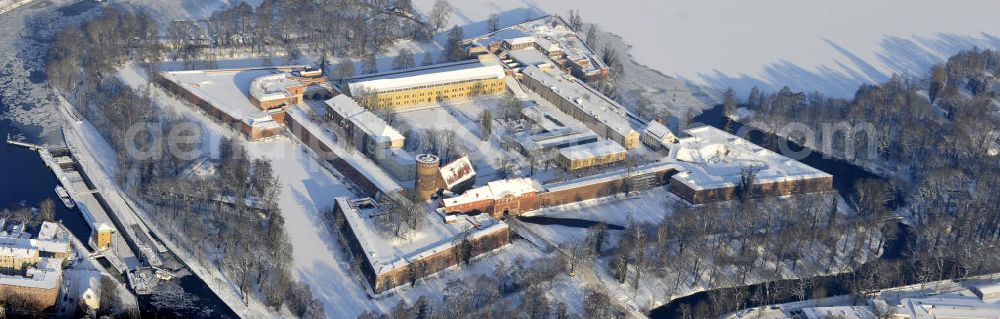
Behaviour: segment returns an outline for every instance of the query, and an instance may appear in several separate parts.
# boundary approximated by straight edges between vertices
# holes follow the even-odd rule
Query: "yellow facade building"
[[[403,109],[419,105],[466,99],[481,95],[499,95],[506,91],[505,70],[494,60],[492,55],[484,54],[476,59],[369,75],[356,78],[347,85],[347,91],[363,106],[370,109],[380,109],[384,108]]]
[[[113,230],[110,226],[104,223],[97,224],[93,233],[93,242],[98,250],[104,250],[110,247]]]
[[[19,271],[28,265],[32,265],[38,262],[40,258],[39,251],[38,249],[19,247],[0,246],[0,272],[4,272]]]
[[[557,159],[558,163],[567,171],[574,171],[587,168],[605,166],[611,165],[626,160],[628,154],[626,149],[617,143],[611,140],[603,140],[597,142],[578,145],[560,149]]]

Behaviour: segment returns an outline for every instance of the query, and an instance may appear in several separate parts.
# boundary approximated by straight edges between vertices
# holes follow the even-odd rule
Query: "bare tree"
[[[757,197],[755,186],[756,180],[756,173],[759,169],[753,165],[741,166],[739,178],[739,182],[735,190],[735,196],[741,201],[745,202]]]
[[[393,61],[393,69],[396,70],[411,68],[415,66],[414,55],[410,50],[405,48],[401,48],[396,56]]]
[[[353,62],[349,59],[342,59],[337,65],[335,69],[335,75],[338,79],[343,80],[349,79],[355,76],[355,67]]]
[[[39,205],[39,214],[41,219],[45,221],[55,221],[55,206],[54,201],[50,198],[43,200]]]
[[[598,44],[598,37],[597,39],[598,28],[596,24],[590,24],[586,33],[585,38],[585,44],[591,48],[596,48]]]
[[[479,124],[481,133],[480,137],[482,141],[488,141],[490,136],[492,135],[493,127],[493,117],[491,111],[487,109],[482,112],[479,117]]]
[[[498,14],[494,13],[489,16],[489,17],[487,21],[487,26],[488,32],[494,32],[498,30],[499,30],[500,18]]]
[[[98,315],[113,315],[117,314],[121,306],[120,298],[118,294],[118,283],[113,279],[107,276],[101,276],[99,283],[100,290],[99,295],[99,305]]]
[[[377,73],[378,71],[377,56],[374,54],[369,54],[365,59],[362,66],[365,73],[370,74]]]
[[[461,43],[464,38],[464,34],[462,28],[458,26],[453,26],[448,33],[447,41],[445,45],[446,55],[448,61],[458,61],[463,59],[467,56],[464,45]]]
[[[433,27],[435,31],[440,30],[446,25],[447,25],[451,14],[453,9],[451,5],[448,1],[444,0],[436,0],[432,8],[429,18],[430,22]]]
[[[568,13],[569,17],[568,22],[570,28],[575,32],[580,32],[583,24],[582,19],[579,13],[579,10],[570,10]]]
[[[928,92],[930,100],[933,103],[945,88],[947,83],[947,73],[945,69],[942,65],[935,65],[931,71],[931,76],[930,87]]]

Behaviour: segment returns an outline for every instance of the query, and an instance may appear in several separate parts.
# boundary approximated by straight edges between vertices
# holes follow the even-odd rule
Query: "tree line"
[[[744,103],[737,103],[728,93],[724,112],[732,117],[737,107],[747,108],[753,115],[744,121],[759,123],[773,129],[792,123],[802,123],[816,132],[822,132],[824,123],[845,123],[850,127],[869,122],[875,129],[871,136],[841,132],[819,138],[811,147],[828,143],[832,146],[828,155],[846,160],[859,166],[872,168],[889,179],[887,183],[864,184],[857,187],[849,204],[860,213],[876,210],[880,216],[893,211],[884,209],[886,202],[900,207],[899,214],[909,218],[907,237],[901,239],[902,255],[872,260],[856,271],[843,275],[847,283],[845,289],[859,296],[869,290],[938,280],[966,278],[970,276],[1000,271],[994,260],[1000,259],[1000,201],[990,193],[1000,186],[1000,179],[993,174],[982,174],[1000,170],[1000,165],[991,149],[997,148],[998,138],[996,127],[1000,126],[996,103],[995,75],[1000,74],[1000,51],[975,49],[959,53],[931,69],[927,78],[908,78],[897,75],[884,83],[860,86],[852,99],[833,98],[817,93],[794,92],[787,87],[769,95],[754,88]],[[851,143],[859,151],[871,146],[877,150],[873,157],[861,151],[852,156],[847,151]],[[777,138],[787,138],[802,143],[804,137],[794,135],[777,137],[771,134],[768,143],[775,143]],[[882,232],[891,237],[895,228],[885,225]],[[708,311],[713,305],[705,304],[700,311]]]
[[[116,70],[126,63],[154,60],[161,45],[156,40],[157,30],[155,20],[146,13],[109,6],[99,17],[77,26],[69,26],[58,33],[49,52],[46,69],[51,85],[62,93],[83,117],[92,123],[117,153],[116,179],[126,192],[139,199],[160,229],[167,230],[170,240],[188,249],[206,266],[215,267],[235,284],[245,303],[255,298],[275,310],[285,307],[299,317],[324,318],[323,309],[307,287],[293,279],[291,273],[291,245],[285,233],[284,220],[276,200],[280,187],[270,160],[249,157],[240,140],[224,139],[220,144],[217,158],[210,160],[183,158],[162,150],[169,143],[177,144],[179,152],[203,149],[204,140],[193,140],[190,134],[171,136],[165,133],[176,127],[193,124],[156,106],[147,88],[133,89],[116,78]],[[219,174],[200,175],[192,172],[198,167],[215,168]],[[137,156],[129,152],[131,148],[152,156]],[[138,133],[131,131],[137,124],[146,128]]]
[[[256,8],[244,2],[215,12],[204,22],[189,20],[172,21],[167,28],[166,39],[169,56],[178,59],[190,59],[215,54],[252,54],[282,52],[297,56],[305,51],[325,57],[348,57],[373,59],[376,54],[380,53],[400,40],[426,41],[448,24],[451,13],[451,5],[443,0],[436,1],[431,12],[426,15],[420,13],[413,5],[411,0],[321,0],[317,1],[295,0],[288,1],[264,0]]]
[[[361,319],[425,319],[448,318],[548,318],[556,319],[577,318],[570,311],[565,301],[551,299],[545,294],[559,282],[568,278],[567,266],[563,257],[546,257],[527,262],[519,256],[510,261],[502,260],[497,261],[493,272],[468,278],[452,279],[447,282],[439,297],[420,296],[411,304],[401,300],[386,313],[367,311],[357,317]],[[626,312],[617,306],[607,292],[599,287],[585,287],[583,291],[583,315],[593,318],[624,318]]]

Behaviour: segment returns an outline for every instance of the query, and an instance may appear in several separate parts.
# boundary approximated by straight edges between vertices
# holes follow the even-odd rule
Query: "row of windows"
[[[470,96],[468,94],[458,93],[460,94],[446,95],[441,95],[436,97],[432,97],[417,99],[411,99],[403,101],[380,101],[378,105],[385,106],[401,106],[420,103],[436,101],[439,102],[451,99]]]
[[[401,100],[413,98],[420,98],[421,100],[425,97],[430,97],[439,96],[446,93],[455,93],[468,94],[466,92],[472,92],[473,87],[464,87],[462,88],[456,88],[441,90],[433,92],[424,92],[402,95],[378,97],[378,101],[381,103],[391,100]],[[493,93],[500,92],[504,87],[504,83],[488,83],[490,84],[485,84],[479,89],[480,93]]]
[[[479,82],[486,81],[495,80],[499,81],[500,79],[493,77],[489,77],[485,78],[479,78],[457,81],[442,83],[421,85],[419,86],[408,87],[393,89],[375,92],[375,93],[379,94],[383,94],[399,92],[429,88],[446,86],[474,82]]]

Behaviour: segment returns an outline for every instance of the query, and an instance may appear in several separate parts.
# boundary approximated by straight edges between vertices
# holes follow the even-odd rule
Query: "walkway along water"
[[[79,207],[70,210],[63,205],[54,190],[59,182],[37,153],[25,148],[14,146],[0,141],[0,190],[0,209],[7,208],[13,209],[22,206],[36,206],[45,199],[50,199],[56,202],[56,219],[66,227],[79,241],[87,243],[91,230]],[[143,295],[138,297],[140,311],[143,317],[163,318],[177,318],[220,317],[237,318],[236,314],[209,289],[205,282],[193,274],[175,279],[165,284],[179,286],[179,289],[170,292],[169,298],[153,295]],[[5,119],[0,119],[0,136],[5,137],[13,131],[14,124]],[[6,111],[6,106],[0,103],[0,115]]]

